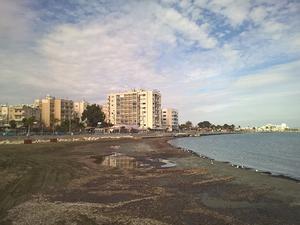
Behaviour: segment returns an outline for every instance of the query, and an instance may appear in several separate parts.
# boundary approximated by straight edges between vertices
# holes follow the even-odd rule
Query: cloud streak
[[[108,92],[136,88],[156,88],[162,91],[164,105],[179,108],[182,121],[189,119],[194,121],[208,119],[220,122],[259,123],[264,120],[266,114],[273,115],[276,120],[282,115],[282,120],[286,119],[300,126],[300,120],[292,119],[299,108],[297,98],[299,94],[297,90],[300,53],[299,35],[300,5],[297,1],[265,1],[260,0],[235,2],[231,0],[215,1],[198,0],[190,1],[105,1],[101,3],[97,1],[63,1],[54,5],[46,1],[34,1],[4,0],[0,12],[0,79],[0,103],[9,103],[31,102],[34,98],[49,94],[76,99],[84,98],[92,102],[103,103]],[[269,105],[268,113],[255,113],[255,121],[248,121],[248,114],[244,113],[246,104],[254,107],[255,101],[253,96],[261,96],[257,102],[258,106]],[[278,103],[269,96],[278,96],[281,92],[283,96],[293,96],[283,105],[288,109],[279,111]],[[240,109],[241,115],[235,115]]]

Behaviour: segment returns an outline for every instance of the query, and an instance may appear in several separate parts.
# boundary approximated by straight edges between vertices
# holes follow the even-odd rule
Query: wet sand
[[[48,143],[29,145],[0,145],[0,224],[129,224],[222,224],[297,224],[300,219],[300,188],[299,183],[293,180],[272,176],[250,170],[237,169],[225,163],[207,160],[175,148],[168,144],[169,138],[160,138],[105,140],[95,142],[59,143]],[[164,167],[165,163],[171,167]]]

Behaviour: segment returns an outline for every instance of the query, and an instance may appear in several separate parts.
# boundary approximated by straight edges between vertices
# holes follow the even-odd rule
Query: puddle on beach
[[[102,157],[104,158],[102,162],[101,161],[101,165],[112,167],[116,167],[120,168],[131,169],[139,167],[140,164],[135,158],[124,155],[120,153],[114,153],[114,154],[107,156]]]
[[[148,158],[141,160],[137,160],[136,158],[125,155],[124,154],[116,152],[112,154],[107,156],[94,156],[95,161],[94,162],[98,164],[100,164],[104,166],[122,168],[126,169],[141,168],[171,168],[176,166],[176,164],[166,159],[154,159]]]
[[[160,159],[159,161],[164,164],[159,167],[163,168],[171,168],[176,166],[176,163],[173,162],[169,160],[165,159]]]

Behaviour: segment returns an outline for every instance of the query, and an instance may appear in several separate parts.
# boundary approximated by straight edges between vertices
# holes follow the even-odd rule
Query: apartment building
[[[45,99],[44,99],[35,100],[35,103],[33,104],[41,110],[41,120],[45,126],[49,128],[53,126],[54,125],[60,125],[62,121],[69,120],[73,118],[74,116],[74,105],[72,100],[58,99],[54,97],[48,95]]]
[[[108,108],[109,110],[108,104],[103,104],[102,106],[101,104],[101,109],[105,116],[105,120],[104,121],[108,123],[109,121],[109,112]]]
[[[140,127],[143,128],[150,128],[152,129],[157,128],[161,128],[161,95],[159,91],[155,90],[151,91],[142,91],[140,94]]]
[[[159,91],[155,90],[150,91],[146,90],[139,89],[125,92],[109,94],[108,96],[107,111],[109,122],[115,125],[131,125],[138,126],[141,128],[149,128],[153,129],[161,127],[161,95]]]
[[[40,121],[41,114],[39,109],[34,107],[31,105],[17,105],[13,106],[9,106],[9,121],[13,120],[16,121],[18,127],[23,125],[23,119],[27,119],[33,117],[36,121]]]
[[[7,105],[0,105],[0,126],[8,126],[9,122],[9,106]]]
[[[74,112],[76,117],[80,119],[81,122],[82,120],[81,118],[83,113],[86,109],[89,104],[89,103],[83,100],[82,101],[76,102],[74,102]]]
[[[290,128],[286,125],[288,124],[283,123],[279,125],[269,124],[267,124],[261,127],[257,128],[258,131],[265,132],[282,132]]]
[[[177,130],[179,126],[178,121],[178,111],[176,109],[168,108],[164,108],[162,111],[162,126],[163,128],[168,130],[169,131]]]
[[[2,126],[6,126],[10,123],[8,122],[12,120],[16,121],[18,127],[23,125],[23,119],[26,118],[34,117],[36,121],[39,121],[40,119],[40,110],[32,105],[26,105],[22,104],[20,105],[6,105],[0,106],[0,125]]]

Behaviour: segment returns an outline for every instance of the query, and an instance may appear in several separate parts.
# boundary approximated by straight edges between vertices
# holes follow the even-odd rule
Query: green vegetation
[[[17,124],[15,120],[11,120],[10,122],[9,120],[9,124],[10,128],[15,129],[17,126]]]
[[[198,123],[197,126],[193,126],[192,122],[190,121],[188,121],[184,124],[182,124],[178,127],[182,130],[196,130],[200,129],[200,130],[215,131],[219,131],[223,130],[228,131],[234,131],[235,127],[236,126],[232,124],[232,125],[225,124],[223,125],[215,125],[211,123],[208,121],[203,121]]]
[[[54,130],[61,132],[68,132],[79,131],[84,128],[84,124],[80,122],[79,118],[74,118],[76,119],[69,120],[65,120],[61,122],[61,125],[56,126],[56,129]]]
[[[22,121],[24,127],[26,127],[27,131],[28,136],[30,133],[30,129],[31,129],[33,125],[36,120],[35,117],[32,117],[28,118],[24,118]]]
[[[199,128],[209,128],[213,125],[208,121],[202,121],[204,122],[199,122],[198,125]]]
[[[191,121],[188,121],[184,124],[182,124],[178,127],[182,130],[189,130],[193,128],[193,125]]]
[[[230,131],[234,131],[235,127],[236,126],[232,124],[232,125],[225,124],[223,125],[215,125],[211,123],[208,121],[202,121],[204,122],[199,122],[198,124],[198,128],[203,129],[207,129],[219,131],[223,130]]]
[[[86,110],[84,111],[82,116],[82,120],[87,122],[87,125],[93,127],[97,127],[98,123],[104,124],[105,116],[101,109],[102,108],[98,105],[94,104],[92,105],[87,106]]]

